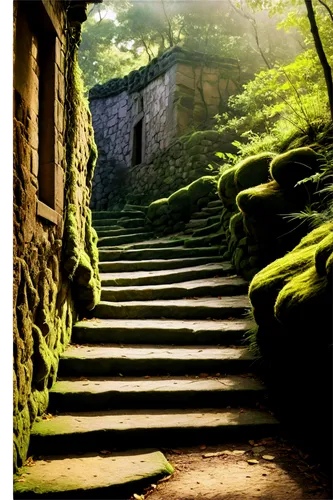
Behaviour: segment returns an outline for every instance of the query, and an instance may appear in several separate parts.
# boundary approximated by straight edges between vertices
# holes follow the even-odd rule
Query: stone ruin
[[[236,93],[239,68],[236,60],[186,51],[178,46],[162,54],[160,58],[152,60],[149,65],[131,73],[123,78],[113,79],[102,85],[96,85],[89,92],[90,109],[92,113],[95,136],[99,156],[93,183],[92,209],[101,209],[112,208],[123,204],[120,194],[127,185],[127,192],[131,187],[127,182],[127,177],[136,178],[132,171],[143,165],[152,165],[159,155],[175,145],[178,138],[195,131],[212,129],[215,115],[224,112],[229,95]],[[170,172],[165,172],[165,165],[154,169],[157,178],[169,178],[168,184],[172,188],[162,189],[163,194],[169,194],[179,187],[179,182],[175,187],[170,180]],[[138,202],[143,195],[147,199],[147,189],[134,194]],[[149,186],[149,192],[160,191],[161,185]],[[171,177],[175,174],[178,166],[171,163]]]

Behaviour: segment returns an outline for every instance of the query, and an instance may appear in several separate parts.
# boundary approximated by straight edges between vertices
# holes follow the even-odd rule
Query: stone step
[[[166,259],[176,259],[188,257],[188,258],[214,256],[222,255],[228,248],[221,249],[219,246],[211,246],[213,247],[199,248],[185,248],[181,247],[169,248],[150,248],[127,250],[99,249],[99,258],[100,262],[119,260],[135,260]]]
[[[58,377],[97,376],[116,376],[120,374],[124,376],[139,376],[171,374],[176,375],[208,373],[242,373],[250,370],[255,360],[254,356],[244,347],[178,346],[134,345],[120,346],[111,344],[101,346],[97,345],[81,345],[69,346],[60,358]]]
[[[146,240],[141,242],[130,244],[126,244],[119,247],[113,247],[113,249],[124,250],[134,249],[147,248],[167,248],[178,247],[183,246],[184,242],[184,238],[174,239],[169,238],[165,239],[159,238],[160,239]]]
[[[102,227],[109,226],[107,227],[113,226],[117,226],[121,227],[118,223],[118,218],[111,218],[107,219],[97,219],[92,221],[92,226],[98,230],[101,226]]]
[[[162,410],[117,410],[98,412],[61,414],[49,420],[43,420],[34,423],[32,428],[29,455],[41,455],[49,453],[51,449],[53,454],[82,451],[135,448],[154,446],[166,447],[214,443],[215,445],[225,441],[229,442],[236,439],[253,439],[264,436],[273,436],[277,434],[279,426],[276,418],[266,411],[245,408],[239,409],[214,409],[200,410],[196,409],[180,410],[169,409]]]
[[[165,270],[185,268],[186,267],[192,267],[196,265],[200,266],[201,265],[211,263],[219,263],[223,264],[224,260],[222,256],[211,255],[213,256],[196,257],[173,259],[162,259],[138,260],[129,261],[127,260],[111,261],[99,262],[99,268],[100,272],[120,272],[143,271]]]
[[[248,282],[239,277],[219,277],[215,278],[210,278],[177,283],[157,285],[125,286],[103,286],[101,293],[101,301],[126,301],[167,300],[180,299],[194,297],[201,297],[210,296],[214,297],[221,296],[232,296],[247,293],[248,289]]]
[[[126,210],[118,211],[120,210],[116,211],[92,211],[92,219],[94,223],[96,220],[107,219],[119,219],[125,217],[132,219],[138,218],[142,218],[146,217],[144,211],[140,210]]]
[[[148,209],[149,206],[142,205],[138,205],[126,204],[123,210],[126,211],[140,211],[146,213]]]
[[[221,224],[220,222],[216,222],[216,223],[209,225],[203,228],[198,229],[193,231],[192,235],[194,236],[192,237],[199,237],[208,235],[214,233],[218,232],[221,228]]]
[[[88,380],[71,379],[58,381],[52,388],[49,394],[49,412],[53,413],[57,412],[86,411],[92,408],[96,410],[139,408],[220,408],[228,406],[255,406],[260,400],[262,403],[265,392],[263,384],[249,375],[245,376],[230,375],[223,377],[210,377],[202,378],[190,376],[186,377],[152,377],[147,379],[143,378],[101,378],[93,377]]]
[[[204,227],[207,225],[207,215],[205,218],[195,219],[191,218],[191,220],[186,224],[185,229],[196,229]]]
[[[191,221],[196,220],[203,219],[207,219],[207,214],[201,211],[200,212],[196,212],[191,215]]]
[[[247,295],[242,295],[233,297],[187,299],[179,300],[157,300],[149,301],[109,302],[101,301],[94,309],[92,313],[95,318],[106,319],[110,318],[127,319],[156,319],[160,318],[179,319],[206,319],[210,318],[215,319],[239,318],[246,312],[249,307],[249,301]]]
[[[224,243],[226,247],[226,239],[225,235],[226,234],[221,231],[220,232],[213,234],[212,234],[205,236],[194,237],[190,238],[185,241],[184,246],[186,248],[191,248],[195,247],[197,248],[202,247],[206,247],[220,245]]]
[[[122,227],[127,228],[135,228],[145,226],[145,218],[137,218],[133,219],[121,218],[116,222]]]
[[[154,233],[143,232],[145,233],[139,233],[117,236],[111,236],[99,237],[98,244],[99,249],[101,247],[114,246],[129,243],[141,241],[146,240],[154,236]]]
[[[221,200],[213,200],[215,201],[210,201],[207,205],[207,207],[212,208],[219,207],[223,208],[223,204]]]
[[[101,273],[100,276],[102,286],[128,286],[151,285],[158,285],[174,283],[179,283],[179,282],[213,277],[231,274],[235,271],[230,262],[223,262],[216,264],[208,264],[172,270],[140,271],[118,273]]]
[[[142,233],[144,232],[148,229],[144,227],[132,228],[130,228],[126,229],[119,226],[115,229],[109,229],[108,226],[103,226],[100,228],[95,228],[97,233],[99,237],[110,236],[118,236],[131,234]]]
[[[219,207],[204,207],[202,210],[202,211],[206,216],[211,216],[218,215],[219,217],[221,216],[222,208],[223,207],[218,206]]]
[[[154,342],[158,344],[193,345],[235,345],[244,344],[245,336],[246,332],[253,326],[248,320],[241,319],[237,320],[198,320],[194,321],[188,320],[161,319],[145,320],[135,319],[130,320],[126,319],[121,320],[117,319],[92,319],[78,322],[73,326],[72,343],[87,343],[92,344],[96,343],[145,344],[153,344]]]
[[[24,481],[14,481],[14,498],[66,499],[95,499],[99,498],[110,499],[128,499],[135,493],[141,492],[152,483],[156,483],[160,479],[173,473],[173,469],[164,456],[159,450],[136,450],[123,452],[91,453],[77,455],[55,456],[46,455],[40,460],[35,460],[33,467],[24,466],[21,472],[24,476]],[[21,479],[21,475],[15,479]]]

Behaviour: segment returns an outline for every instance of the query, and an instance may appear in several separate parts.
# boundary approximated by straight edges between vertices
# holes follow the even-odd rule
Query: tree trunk
[[[333,123],[333,90],[332,73],[331,68],[328,62],[320,37],[313,7],[312,0],[304,0],[307,9],[307,13],[317,53],[324,72],[329,101],[331,116]]]

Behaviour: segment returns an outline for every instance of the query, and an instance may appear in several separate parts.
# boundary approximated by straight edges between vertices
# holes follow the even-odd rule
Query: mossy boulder
[[[219,196],[223,203],[225,207],[232,211],[234,211],[236,207],[236,202],[235,200],[238,192],[236,186],[235,181],[235,177],[236,167],[233,167],[222,174],[219,179],[217,188]]]
[[[311,176],[320,169],[321,162],[320,161],[320,157],[311,147],[303,147],[290,150],[280,155],[277,155],[272,161],[270,167],[270,173],[273,179],[283,188],[289,189],[295,186],[300,181]]]
[[[168,203],[170,207],[170,211],[176,213],[183,213],[184,217],[188,217],[191,212],[191,199],[187,188],[182,188],[171,195],[168,199]]]
[[[280,188],[279,184],[275,181],[271,181],[271,182],[253,187],[242,191],[237,195],[236,202],[239,209],[244,213],[258,218],[259,219],[272,215],[288,214],[288,213],[293,212],[302,207],[298,201],[293,199],[291,195],[287,196]]]
[[[192,205],[197,203],[199,199],[209,196],[211,193],[215,193],[217,188],[217,180],[215,176],[203,176],[198,179],[190,184],[187,188],[191,201]]]
[[[238,163],[235,167],[234,181],[238,192],[243,190],[260,184],[267,183],[269,179],[269,167],[271,160],[275,157],[274,153],[266,152],[256,155],[250,156]]]
[[[166,198],[162,198],[151,203],[148,208],[146,216],[148,220],[148,221],[152,222],[154,219],[168,211],[168,199]]]

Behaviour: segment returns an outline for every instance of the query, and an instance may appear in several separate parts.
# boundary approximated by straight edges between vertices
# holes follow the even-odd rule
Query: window
[[[138,165],[138,164],[142,163],[143,159],[143,118],[141,118],[136,124],[134,127],[133,132],[133,138],[132,161],[132,166]]]

